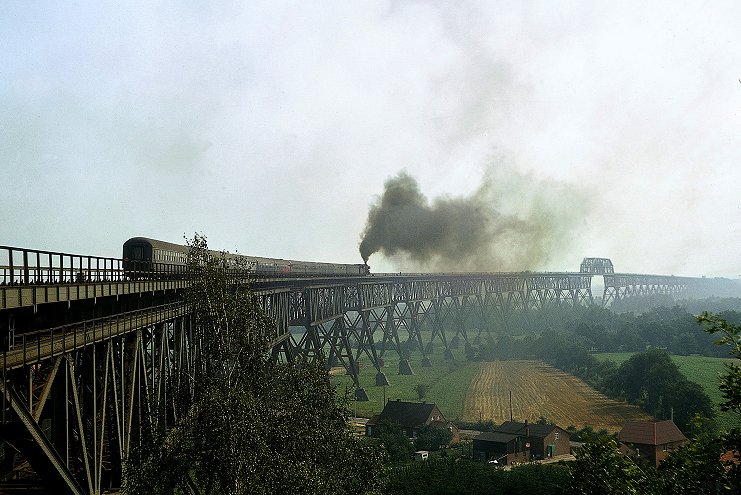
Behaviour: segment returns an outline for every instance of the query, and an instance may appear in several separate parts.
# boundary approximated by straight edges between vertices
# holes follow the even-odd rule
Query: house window
[[[559,438],[559,432],[555,432],[554,435],[555,440],[558,440]]]

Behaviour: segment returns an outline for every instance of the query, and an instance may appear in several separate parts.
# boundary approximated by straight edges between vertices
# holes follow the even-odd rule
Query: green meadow
[[[388,400],[420,401],[414,387],[418,384],[426,384],[429,388],[423,400],[436,403],[444,415],[451,420],[462,416],[466,395],[473,376],[480,367],[480,363],[466,360],[463,349],[452,349],[454,360],[446,360],[443,355],[442,345],[436,342],[434,352],[429,355],[432,367],[421,367],[422,356],[419,351],[412,352],[409,362],[415,375],[399,375],[399,357],[395,351],[389,350],[383,355],[384,364],[381,370],[386,375],[389,385],[385,386],[375,386],[376,370],[366,356],[360,358],[360,381],[369,398],[368,402],[358,401],[350,404],[358,416],[370,417],[383,409],[384,397]],[[345,375],[332,376],[332,382],[342,393],[346,387],[351,393],[354,389],[351,378]]]
[[[722,395],[718,387],[720,383],[719,375],[725,371],[725,364],[733,362],[733,359],[698,356],[687,356],[671,355],[672,359],[682,373],[690,380],[701,385],[715,406],[718,413],[717,419],[718,427],[724,429],[734,426],[741,426],[741,415],[728,412],[720,413],[719,405],[723,400]],[[619,365],[631,357],[633,353],[598,353],[593,355],[599,360],[610,360]]]
[[[364,354],[360,359],[360,384],[366,392],[370,401],[353,401],[350,406],[354,413],[359,416],[370,417],[381,412],[385,400],[420,401],[414,387],[420,383],[429,386],[423,401],[436,403],[448,419],[462,418],[465,400],[473,377],[479,369],[481,363],[467,360],[462,347],[452,351],[454,359],[446,360],[443,355],[443,346],[436,341],[434,352],[429,356],[432,367],[421,367],[422,356],[419,351],[412,352],[409,362],[415,375],[399,375],[399,357],[395,351],[389,350],[384,353],[382,370],[390,384],[386,386],[376,386],[376,370]],[[725,429],[734,426],[741,426],[741,415],[720,412],[719,405],[723,400],[719,387],[719,374],[724,372],[725,364],[734,361],[730,359],[696,356],[681,356],[673,355],[672,359],[687,378],[701,385],[716,407],[718,428]],[[349,376],[342,374],[332,376],[332,382],[340,392],[348,390],[351,396],[354,389],[353,382]],[[600,360],[610,360],[619,365],[631,357],[634,353],[596,353],[594,357]]]

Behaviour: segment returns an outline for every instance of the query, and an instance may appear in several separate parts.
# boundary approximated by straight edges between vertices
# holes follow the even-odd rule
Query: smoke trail
[[[511,172],[501,177],[491,172],[486,175],[481,186],[470,196],[436,198],[431,202],[423,195],[416,180],[405,171],[386,181],[384,193],[371,205],[360,245],[360,252],[365,262],[374,253],[378,252],[402,262],[406,269],[461,271],[504,271],[534,269],[540,268],[558,248],[565,248],[571,231],[577,220],[577,204],[585,200],[585,196],[560,184],[547,182]]]

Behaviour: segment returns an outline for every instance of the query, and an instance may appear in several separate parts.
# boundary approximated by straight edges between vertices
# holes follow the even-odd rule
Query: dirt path
[[[499,423],[509,419],[509,391],[512,390],[512,406],[514,419],[534,421],[542,416],[564,428],[572,424],[580,428],[586,424],[593,426],[596,430],[604,428],[611,432],[619,430],[624,422],[651,419],[637,407],[609,399],[579,379],[540,361],[496,361],[483,364],[473,379],[466,397],[463,420],[476,421],[481,417]]]

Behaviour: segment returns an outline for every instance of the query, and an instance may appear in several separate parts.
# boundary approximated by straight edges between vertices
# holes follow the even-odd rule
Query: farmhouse
[[[506,421],[493,431],[517,435],[525,440],[525,447],[529,447],[531,459],[542,459],[570,453],[570,436],[567,431],[553,424],[533,424],[526,421],[522,423],[511,421]]]
[[[671,420],[656,422],[629,422],[624,425],[618,436],[619,441],[621,442],[620,449],[623,453],[645,461],[657,467],[661,461],[667,457],[672,451],[682,447],[688,440]]]
[[[441,427],[449,429],[452,433],[451,443],[457,443],[460,439],[458,428],[446,419],[435,403],[425,403],[407,402],[398,399],[388,401],[380,415],[375,416],[366,423],[366,436],[375,436],[375,426],[382,421],[387,421],[400,424],[403,434],[409,438],[416,438],[419,431],[422,427],[429,425]]]
[[[501,464],[510,464],[514,462],[524,462],[530,459],[530,450],[525,448],[525,443],[523,439],[517,435],[497,432],[483,432],[474,438],[472,447],[473,453],[473,458],[483,462],[495,462]]]
[[[492,432],[485,432],[476,437],[473,444],[474,458],[484,461],[496,460],[502,456],[507,463],[523,460],[537,460],[570,453],[570,437],[568,432],[553,424],[536,424],[506,421]]]

